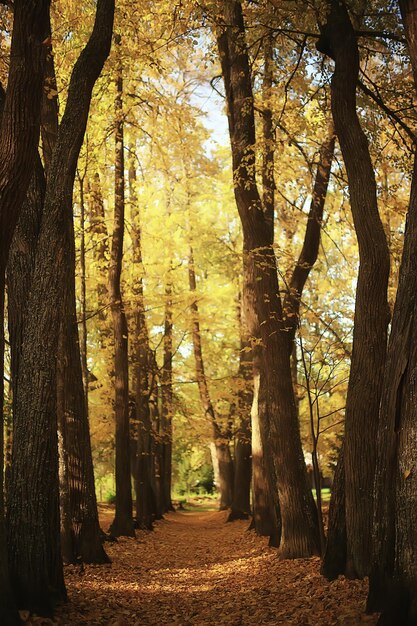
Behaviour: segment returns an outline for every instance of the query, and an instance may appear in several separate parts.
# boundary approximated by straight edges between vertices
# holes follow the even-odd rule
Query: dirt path
[[[61,608],[57,616],[57,624],[76,626],[84,624],[114,626],[143,626],[188,625],[207,626],[222,625],[233,626],[312,625],[317,626],[375,624],[377,620],[363,615],[367,586],[362,582],[339,580],[329,584],[318,575],[318,559],[291,561],[278,561],[276,550],[266,547],[266,541],[247,531],[247,522],[225,523],[225,514],[216,512],[193,513],[175,512],[157,524],[154,533],[138,533],[137,539],[122,539],[116,544],[108,545],[108,550],[113,562],[108,566],[88,566],[81,572],[79,567],[66,567],[68,591],[71,601]]]

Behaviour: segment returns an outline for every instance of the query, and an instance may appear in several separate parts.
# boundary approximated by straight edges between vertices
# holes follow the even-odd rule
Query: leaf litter
[[[376,624],[377,616],[364,615],[368,582],[347,580],[343,577],[329,583],[319,573],[320,559],[279,560],[277,550],[268,547],[267,540],[248,530],[248,521],[226,522],[226,512],[177,512],[166,514],[165,519],[156,523],[154,532],[138,531],[136,538],[120,538],[117,543],[105,545],[112,562],[108,565],[67,566],[65,570],[69,601],[58,609],[54,621],[28,617],[26,624],[56,624],[64,626],[212,626],[216,625],[235,626],[351,626]],[[112,511],[102,510],[101,522],[105,528],[112,520]]]

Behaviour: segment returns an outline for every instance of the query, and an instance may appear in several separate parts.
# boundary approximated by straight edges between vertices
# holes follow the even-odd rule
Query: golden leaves
[[[276,625],[313,626],[376,624],[377,617],[364,615],[367,582],[349,580],[342,578],[330,583],[320,576],[318,558],[289,561],[279,560],[277,551],[267,547],[267,540],[247,531],[247,522],[243,521],[225,524],[226,512],[194,511],[169,513],[165,519],[157,524],[154,532],[139,532],[136,539],[124,539],[108,547],[112,562],[111,566],[86,566],[82,572],[76,567],[67,567],[67,584],[71,602],[59,608],[57,619],[61,626],[79,625],[94,626],[173,626],[211,626],[215,624],[231,626]],[[112,512],[107,508],[106,519],[110,522]]]

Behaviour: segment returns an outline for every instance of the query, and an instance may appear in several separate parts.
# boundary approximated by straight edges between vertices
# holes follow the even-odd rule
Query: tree
[[[59,537],[58,471],[56,404],[56,366],[62,286],[65,276],[69,233],[67,216],[72,214],[72,194],[77,160],[85,132],[92,90],[110,49],[114,7],[114,0],[99,0],[93,31],[72,72],[66,107],[59,129],[56,145],[49,170],[39,242],[39,249],[33,274],[33,285],[28,298],[27,317],[22,345],[21,361],[26,365],[19,379],[14,427],[12,472],[8,497],[8,514],[9,558],[16,596],[20,605],[42,613],[49,613],[55,602],[65,597]]]
[[[120,285],[123,258],[124,223],[125,201],[124,156],[123,87],[123,72],[120,57],[118,63],[116,82],[117,91],[115,104],[116,114],[115,153],[115,182],[114,223],[109,270],[109,292],[113,323],[114,344],[115,352],[114,361],[115,383],[115,415],[116,433],[115,437],[116,453],[116,505],[115,518],[111,527],[111,533],[115,536],[125,535],[134,537],[130,465],[129,395],[128,364],[128,329]],[[121,37],[117,34],[116,41],[118,52],[121,45]]]
[[[332,577],[339,573],[361,577],[368,575],[370,566],[373,499],[373,484],[375,472],[377,430],[389,316],[387,294],[390,258],[386,238],[378,210],[375,177],[366,137],[362,129],[356,110],[356,91],[359,69],[359,56],[356,37],[344,4],[332,2],[326,25],[317,44],[320,51],[324,52],[336,60],[332,83],[332,113],[348,176],[351,207],[358,241],[360,262],[356,295],[352,359],[347,398],[343,461],[344,465],[345,512],[346,518],[346,550],[343,555],[339,545],[340,539],[339,529],[330,526],[327,553],[322,570]],[[339,500],[338,489],[344,486],[334,485],[334,507]],[[334,557],[343,557],[343,563],[332,562]]]
[[[279,294],[276,260],[255,177],[255,127],[252,90],[249,62],[245,39],[245,29],[240,1],[228,1],[223,6],[222,23],[218,35],[218,45],[225,87],[233,163],[234,187],[236,202],[242,224],[244,239],[244,311],[251,336],[256,337],[259,329],[262,342],[259,399],[259,414],[262,443],[267,460],[271,491],[275,488],[274,479],[276,474],[282,523],[281,554],[284,559],[311,555],[319,552],[319,537],[315,506],[308,483],[306,469],[302,451],[290,369],[290,352],[283,322],[282,305]]]
[[[382,611],[378,624],[389,626],[396,624],[403,626],[417,623],[417,581],[413,554],[416,550],[415,521],[415,509],[417,485],[414,464],[416,440],[415,416],[416,320],[416,309],[417,265],[414,251],[417,239],[417,159],[415,158],[411,184],[411,189],[397,295],[395,303],[387,355],[380,412],[380,427],[378,435],[378,451],[375,487],[373,566],[371,571],[368,609]],[[416,43],[417,23],[416,14],[417,6],[415,0],[401,0],[399,3],[410,56],[415,88],[417,88],[417,48]]]
[[[218,471],[218,486],[220,494],[220,510],[228,509],[232,505],[233,493],[233,465],[230,452],[228,437],[222,431],[219,425],[211,398],[204,366],[198,306],[196,295],[197,288],[193,248],[190,246],[188,262],[189,288],[194,298],[191,304],[191,309],[193,314],[192,321],[192,333],[196,372],[196,377],[201,401],[206,417],[210,420],[212,431],[212,437],[215,472],[216,477],[216,468]]]
[[[8,626],[19,622],[9,579],[4,519],[3,466],[4,432],[3,423],[4,369],[4,302],[5,274],[11,242],[29,184],[38,145],[40,122],[40,112],[46,48],[43,44],[47,30],[49,4],[48,0],[41,0],[29,3],[17,1],[14,6],[14,17],[7,91],[5,98],[2,86],[0,89],[2,114],[0,132],[0,226],[1,237],[0,250],[0,448],[0,615],[3,622]]]
[[[239,385],[236,404],[237,431],[235,435],[234,470],[234,476],[233,497],[228,521],[233,521],[237,519],[248,519],[251,511],[250,500],[250,489],[252,472],[251,430],[250,418],[253,395],[250,385],[252,377],[252,364],[251,349],[247,337],[245,322],[242,314],[239,296],[238,321],[240,327],[241,343],[238,377]]]

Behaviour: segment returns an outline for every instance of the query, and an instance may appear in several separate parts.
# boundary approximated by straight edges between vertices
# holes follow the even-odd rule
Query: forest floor
[[[233,626],[312,625],[317,626],[375,624],[377,617],[364,615],[367,586],[365,582],[340,579],[330,583],[320,576],[318,559],[279,561],[276,550],[268,548],[266,540],[247,530],[249,524],[243,520],[226,524],[226,512],[196,511],[190,512],[177,511],[156,524],[154,532],[138,532],[136,539],[122,538],[116,543],[105,545],[113,564],[103,566],[65,567],[69,602],[60,608],[53,623],[71,626],[87,625],[120,626],[209,626],[222,625]],[[112,519],[112,510],[102,510],[102,527],[107,528]]]

